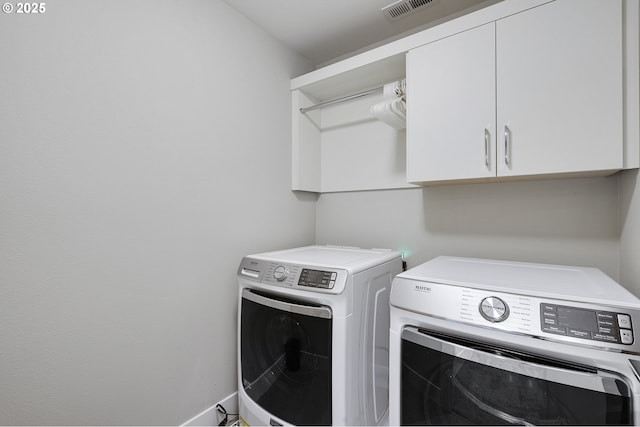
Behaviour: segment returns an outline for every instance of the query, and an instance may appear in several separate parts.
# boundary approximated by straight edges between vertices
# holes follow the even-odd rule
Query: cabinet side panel
[[[640,2],[637,0],[626,0],[623,4],[624,9],[625,23],[624,41],[625,45],[624,53],[625,79],[625,88],[624,92],[625,98],[625,136],[624,168],[636,168],[640,167]]]
[[[320,145],[320,113],[318,110],[309,112],[303,114],[298,110],[304,107],[308,107],[315,104],[315,100],[307,96],[299,90],[292,90],[292,97],[292,190],[297,190],[315,192],[321,192],[320,181],[320,170],[321,166]]]

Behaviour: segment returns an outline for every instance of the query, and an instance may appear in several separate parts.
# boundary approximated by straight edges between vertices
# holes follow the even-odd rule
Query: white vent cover
[[[435,4],[439,0],[399,0],[381,9],[386,18],[392,21],[396,20],[423,9],[427,6]]]

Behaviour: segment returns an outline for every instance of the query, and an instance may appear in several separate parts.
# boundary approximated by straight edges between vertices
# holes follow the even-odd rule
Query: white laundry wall
[[[47,2],[44,15],[0,14],[0,425],[100,425],[179,424],[236,390],[236,269],[243,254],[314,243],[315,197],[290,192],[290,79],[311,70],[309,62],[291,53],[224,3],[216,0],[59,0]]]
[[[606,178],[463,185],[398,190],[338,193],[316,196],[290,192],[290,79],[311,70],[312,65],[284,48],[219,0],[58,0],[47,2],[44,15],[0,14],[0,424],[47,425],[179,424],[236,390],[236,267],[244,254],[314,243],[326,243],[399,249],[407,252],[410,267],[442,254],[596,266],[640,296],[640,200],[637,170]]]
[[[619,264],[620,260],[618,175],[605,178],[575,179],[479,184],[452,185],[398,190],[324,194],[319,197],[317,205],[317,243],[348,244],[365,247],[375,246],[403,250],[408,256],[408,266],[412,267],[440,255],[461,256],[598,267],[615,279],[619,279]]]
[[[620,179],[620,222],[621,226],[620,243],[621,250],[620,273],[620,281],[637,296],[640,297],[640,176],[637,170],[622,172]]]

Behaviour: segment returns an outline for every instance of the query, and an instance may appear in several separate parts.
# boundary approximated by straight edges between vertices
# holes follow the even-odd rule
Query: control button
[[[617,318],[618,324],[620,328],[631,329],[631,318],[629,315],[623,314],[617,314]]]
[[[495,297],[487,297],[482,300],[479,307],[479,311],[482,316],[487,320],[491,322],[501,322],[507,319],[509,315],[509,310],[508,306],[504,301],[499,298]]]
[[[615,324],[613,321],[607,320],[602,320],[598,319],[598,326],[600,327],[609,328],[613,328]]]
[[[551,312],[555,313],[556,311],[556,307],[552,305],[546,304],[541,304],[542,308],[544,312]]]
[[[276,267],[273,273],[274,278],[279,282],[283,281],[287,278],[288,272],[286,268],[284,266],[280,265],[281,266]]]
[[[617,336],[613,335],[596,333],[592,333],[592,339],[602,341],[617,343],[620,341]]]
[[[557,320],[552,318],[546,318],[545,316],[544,320],[544,324],[547,325],[557,325]]]
[[[335,285],[335,280],[331,280],[329,283],[329,288],[332,289],[333,289],[333,288]]]
[[[605,312],[597,312],[597,317],[598,321],[614,321],[614,315],[613,313]]]
[[[599,327],[599,333],[603,334],[610,335],[614,332],[612,329],[612,328],[603,327]]]
[[[633,338],[632,331],[627,329],[621,329],[620,332],[621,340],[623,344],[633,344]]]
[[[591,332],[589,331],[580,330],[576,329],[569,328],[568,331],[568,335],[571,336],[578,338],[589,339],[591,338]]]
[[[336,272],[332,272],[331,275],[331,280],[335,281],[337,277],[337,273]]]
[[[557,319],[558,316],[556,312],[543,311],[543,316],[545,319],[548,318]]]
[[[557,334],[563,335],[567,335],[567,329],[564,327],[556,326],[544,325],[542,328],[543,332],[547,332]]]

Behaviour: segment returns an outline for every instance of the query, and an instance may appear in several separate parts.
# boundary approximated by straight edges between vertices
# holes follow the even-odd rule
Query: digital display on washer
[[[302,270],[298,284],[300,286],[314,287],[321,288],[331,289],[335,284],[337,273],[328,271],[314,270],[306,268]]]
[[[633,337],[630,316],[626,314],[564,306],[559,305],[542,303],[540,307],[541,330],[545,332],[577,338],[620,344],[633,344]]]

